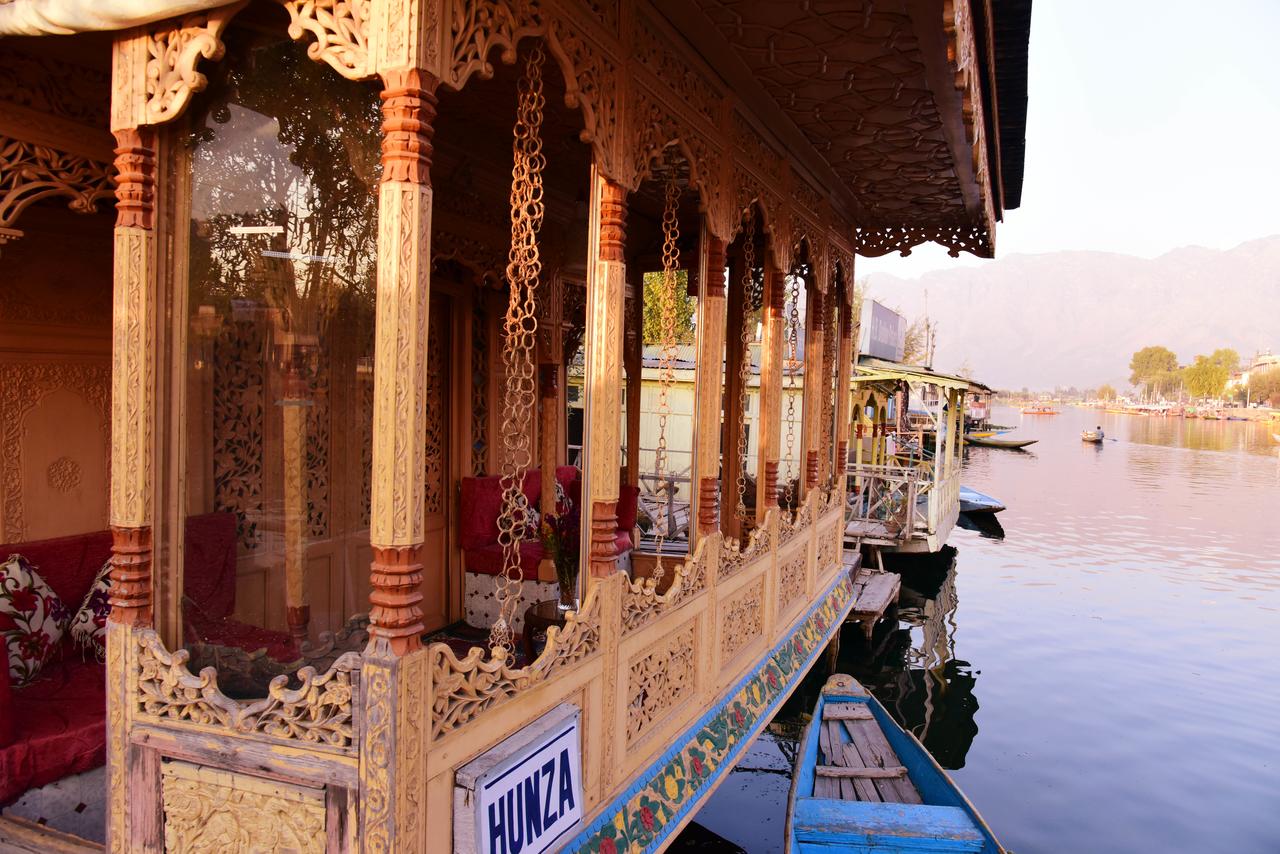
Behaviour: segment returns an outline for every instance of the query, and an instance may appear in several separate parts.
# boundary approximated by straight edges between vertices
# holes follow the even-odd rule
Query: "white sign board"
[[[478,852],[482,854],[540,854],[556,850],[580,826],[583,815],[579,708],[564,703],[460,769],[456,779],[454,818],[456,852]]]
[[[860,351],[871,356],[895,362],[901,362],[905,353],[905,342],[907,327],[906,319],[901,315],[876,301],[872,300],[864,303],[862,326],[864,331]]]

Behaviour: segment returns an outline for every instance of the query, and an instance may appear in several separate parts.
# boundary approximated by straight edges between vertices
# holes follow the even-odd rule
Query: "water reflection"
[[[1280,503],[1280,450],[1265,424],[1187,421],[1066,409],[1059,417],[1021,420],[1017,436],[1038,439],[1035,456],[982,447],[969,448],[963,467],[965,485],[994,496],[1009,508],[1000,514],[1003,538],[961,522],[942,561],[899,561],[905,584],[898,610],[865,642],[859,627],[844,631],[836,668],[856,674],[948,769],[1012,851],[1198,851],[1275,852],[1280,835],[1275,793],[1280,790],[1280,659],[1275,655],[1280,597],[1280,561],[1275,516]],[[823,657],[782,709],[770,731],[751,747],[750,772],[734,772],[698,816],[699,823],[752,853],[782,851],[789,754],[829,670]],[[1081,442],[1080,431],[1100,423],[1111,439],[1101,448]],[[997,410],[998,423],[1019,424],[1017,412]]]

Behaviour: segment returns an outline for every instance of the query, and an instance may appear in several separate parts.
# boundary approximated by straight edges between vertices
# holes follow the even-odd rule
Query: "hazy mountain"
[[[1185,363],[1219,347],[1234,347],[1246,359],[1260,348],[1280,348],[1280,234],[1245,243],[1226,251],[1184,246],[1152,260],[1105,252],[1071,251],[1033,255],[1015,254],[980,265],[933,272],[912,280],[881,273],[869,275],[870,296],[915,318],[924,312],[926,290],[929,317],[938,324],[936,369],[955,370],[967,363],[976,378],[1001,388],[1091,387],[1104,382],[1126,383],[1131,354],[1145,345],[1166,345]]]

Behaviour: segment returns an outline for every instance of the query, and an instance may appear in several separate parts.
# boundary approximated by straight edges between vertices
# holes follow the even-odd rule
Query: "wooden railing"
[[[913,466],[855,464],[849,467],[850,498],[846,513],[846,533],[869,540],[896,541],[910,538],[917,527],[917,499],[926,481],[919,467]]]

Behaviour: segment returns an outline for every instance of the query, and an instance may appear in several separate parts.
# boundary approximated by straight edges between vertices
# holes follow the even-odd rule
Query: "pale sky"
[[[1249,240],[1280,232],[1280,0],[1034,0],[1031,32],[1026,166],[1021,208],[1008,212],[997,230],[996,257],[1071,249],[1104,250],[1152,258],[1185,244],[1227,249]],[[965,253],[953,260],[939,246],[920,246],[908,257],[858,258],[857,275],[880,271],[908,277],[965,263],[984,263]]]

